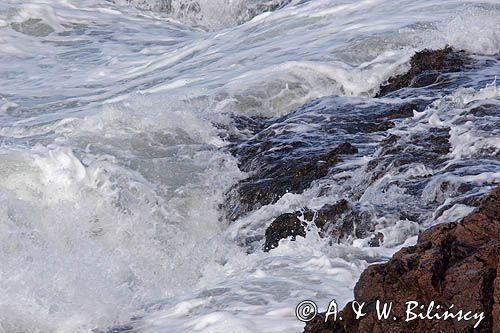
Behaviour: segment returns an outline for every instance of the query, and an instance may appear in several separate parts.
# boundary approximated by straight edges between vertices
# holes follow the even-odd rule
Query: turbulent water
[[[419,232],[433,223],[455,221],[472,210],[470,203],[500,181],[500,114],[489,112],[477,117],[469,111],[481,105],[500,105],[496,76],[500,74],[500,4],[496,1],[423,0],[419,1],[348,0],[298,0],[286,1],[228,0],[116,1],[94,0],[4,0],[0,2],[0,332],[104,332],[111,328],[139,332],[300,332],[303,326],[293,315],[297,302],[313,298],[322,308],[334,297],[341,305],[352,298],[353,285],[367,264],[385,260],[402,246],[414,243]],[[405,138],[411,147],[413,138],[432,129],[446,129],[449,154],[440,164],[414,162],[404,169],[387,167],[375,183],[369,162],[385,154],[376,144],[386,137],[375,134],[349,134],[347,129],[336,129],[329,139],[312,135],[326,122],[343,123],[353,109],[362,114],[381,103],[400,103],[401,95],[374,100],[378,88],[388,77],[406,71],[412,53],[425,48],[441,48],[447,45],[468,51],[481,65],[449,89],[421,93],[431,104],[408,119],[398,121],[389,133]],[[231,222],[222,208],[229,188],[248,175],[238,168],[238,159],[225,148],[236,131],[232,114],[276,119],[272,127],[291,140],[311,140],[316,148],[350,139],[360,144],[360,152],[342,163],[337,173],[316,182],[302,194],[288,194]],[[371,215],[372,224],[386,236],[382,247],[369,247],[367,239],[347,239],[335,245],[312,228],[307,237],[281,241],[280,246],[267,253],[262,251],[264,229],[279,215],[303,207],[316,207],[345,197],[355,202]],[[395,212],[419,213],[420,218],[411,220]],[[421,186],[412,193],[410,184]]]

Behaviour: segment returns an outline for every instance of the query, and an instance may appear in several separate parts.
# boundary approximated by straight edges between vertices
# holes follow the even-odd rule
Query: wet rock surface
[[[354,290],[355,298],[358,302],[365,302],[367,315],[359,320],[353,318],[350,303],[340,315],[344,320],[336,322],[331,321],[324,322],[324,315],[319,316],[306,325],[304,333],[350,332],[500,332],[500,242],[500,188],[496,188],[482,201],[479,207],[461,221],[457,223],[440,224],[429,229],[420,235],[416,245],[399,250],[387,263],[369,266],[362,274]],[[475,313],[484,313],[485,318],[477,329],[472,329],[471,321],[445,320],[414,320],[406,323],[406,303],[409,299],[425,305],[433,301],[447,311],[453,303],[453,313],[461,309]],[[398,320],[377,320],[374,308],[377,300],[384,302],[394,302],[391,314]],[[435,309],[434,313],[441,312]]]
[[[279,240],[287,238],[291,236],[294,241],[296,236],[300,236],[305,237],[306,233],[306,223],[300,218],[303,217],[302,212],[297,211],[299,212],[282,214],[274,220],[266,230],[265,237],[264,251],[268,251],[278,246]]]
[[[416,88],[428,86],[437,83],[441,83],[447,80],[441,75],[444,73],[464,71],[472,62],[465,52],[452,49],[450,46],[445,48],[437,50],[424,50],[416,53],[410,60],[410,69],[404,74],[392,77],[384,84],[382,84],[379,91],[375,97],[381,97],[405,87],[412,87]]]
[[[374,298],[397,302],[411,298],[427,302],[432,299],[468,309],[487,312],[491,318],[500,318],[498,264],[498,206],[498,189],[489,200],[481,202],[485,187],[499,185],[496,173],[500,168],[500,157],[491,142],[500,136],[498,121],[500,101],[496,95],[486,100],[460,93],[456,96],[450,96],[459,86],[477,92],[495,79],[487,62],[500,63],[500,59],[480,59],[483,65],[466,73],[458,72],[442,73],[438,82],[426,87],[409,87],[392,92],[382,99],[364,98],[326,97],[314,101],[285,116],[270,119],[232,115],[232,123],[217,123],[222,138],[229,143],[225,148],[239,160],[239,167],[247,176],[232,187],[226,194],[222,208],[237,231],[233,235],[235,243],[247,249],[247,253],[273,250],[283,238],[296,239],[316,228],[320,236],[330,239],[325,245],[362,238],[365,246],[390,248],[417,234],[422,225],[453,220],[454,206],[480,207],[462,222],[439,225],[421,235],[418,245],[401,250],[387,264],[371,266],[362,276],[355,290],[356,299],[368,302],[367,309],[373,313]],[[320,315],[306,326],[306,332],[474,332],[470,328],[448,322],[414,321],[407,327],[404,323],[376,322],[372,315],[356,322],[348,304],[341,315],[343,322],[323,321],[325,315]],[[312,193],[310,202],[306,193],[293,203],[264,206],[276,202],[289,192],[300,193],[308,190]],[[487,319],[480,328],[480,332],[498,331],[498,321]],[[482,143],[473,149],[456,147],[461,141]],[[386,226],[398,228],[397,232],[383,230]],[[476,140],[461,140],[469,135]],[[116,330],[128,330],[133,324]],[[486,174],[490,179],[477,179]]]
[[[262,206],[274,203],[287,193],[302,193],[316,180],[321,179],[333,172],[337,164],[353,157],[373,152],[373,143],[377,141],[381,134],[394,126],[396,121],[413,116],[414,111],[422,111],[429,102],[424,100],[419,100],[398,104],[375,103],[362,99],[356,100],[339,97],[332,97],[315,101],[286,116],[274,119],[269,119],[242,117],[234,117],[234,127],[239,130],[235,133],[228,133],[226,139],[233,142],[228,148],[238,159],[240,169],[250,175],[240,182],[227,193],[225,207],[230,220],[234,220]],[[308,124],[316,124],[309,132],[297,134],[300,128]]]
[[[317,210],[305,209],[291,213],[286,213],[279,216],[274,220],[266,230],[265,238],[264,251],[268,251],[278,246],[280,240],[292,236],[292,241],[298,236],[305,237],[306,231],[312,224],[319,229],[321,236],[330,238],[334,242],[339,242],[349,236],[354,236],[358,238],[367,237],[373,230],[373,225],[368,217],[361,213],[346,200],[343,199],[333,204],[327,204]],[[383,236],[378,235],[379,241]]]
[[[398,173],[410,173],[417,163],[424,170],[434,170],[444,166],[449,159],[447,155],[450,151],[449,132],[451,128],[443,127],[439,128],[430,128],[423,131],[416,131],[412,134],[402,138],[395,135],[388,136],[381,144],[380,149],[368,165],[368,169],[371,173],[370,183],[372,184],[378,181],[382,181],[386,182],[385,188],[396,184],[405,188],[407,192],[417,196],[421,195],[429,179],[426,177],[409,177],[403,185],[399,180],[386,178],[384,181],[382,178],[387,176],[388,170],[397,170]],[[400,212],[407,217],[411,215],[415,215],[416,211],[410,214],[410,210]],[[414,218],[408,218],[411,220],[419,220]]]
[[[235,185],[227,195],[226,207],[230,213],[230,217],[234,220],[255,209],[275,202],[288,192],[300,193],[309,187],[312,182],[341,171],[335,169],[336,164],[351,156],[374,154],[366,169],[369,175],[356,192],[348,193],[348,197],[314,210],[305,207],[300,211],[289,212],[277,217],[265,231],[264,251],[268,251],[278,246],[280,239],[291,237],[304,236],[307,231],[307,223],[312,222],[318,229],[321,236],[330,238],[335,244],[350,238],[363,238],[373,236],[369,246],[380,246],[384,236],[374,234],[374,222],[370,212],[355,208],[363,188],[371,186],[378,182],[382,191],[388,190],[393,186],[400,186],[413,196],[421,196],[430,177],[405,177],[403,182],[397,177],[382,177],[390,175],[391,169],[401,174],[407,173],[418,164],[430,170],[441,167],[448,161],[449,143],[449,128],[432,128],[414,132],[412,135],[401,137],[391,134],[385,134],[385,129],[371,130],[386,119],[393,121],[401,121],[412,116],[414,111],[421,112],[428,102],[418,100],[397,105],[375,104],[371,105],[373,114],[362,117],[363,108],[351,109],[352,113],[336,114],[334,108],[325,108],[323,114],[314,113],[316,119],[330,135],[316,146],[314,140],[310,142],[282,141],[280,135],[274,136],[279,127],[272,123],[259,127],[255,122],[245,119],[241,121],[252,134],[252,139],[230,147],[234,154],[239,157],[241,169],[250,173],[250,177]],[[397,212],[400,219],[418,222],[422,219],[422,210],[412,205],[407,205]],[[338,137],[348,137],[353,143],[342,143],[334,147],[329,154],[321,154],[320,148],[328,139],[333,144]],[[299,114],[295,121],[308,121],[309,114]],[[316,139],[321,133],[314,132],[311,138]],[[291,131],[286,133],[293,139]],[[344,104],[344,109],[348,109],[349,105]],[[337,132],[339,136],[331,135]]]
[[[357,153],[357,149],[351,143],[344,143],[334,147],[324,154],[317,156],[305,157],[292,164],[284,164],[271,169],[266,172],[259,172],[240,184],[238,190],[241,205],[246,209],[250,209],[259,205],[265,205],[276,202],[280,197],[289,192],[296,193],[300,193],[310,185],[314,180],[319,179],[327,175],[329,168],[341,161],[343,156]]]
[[[320,196],[332,190],[326,179],[336,179],[342,189],[343,193],[338,193],[337,200],[318,209],[304,207],[274,216],[264,229],[254,229],[245,240],[237,240],[242,247],[264,240],[261,246],[251,245],[250,252],[260,247],[268,251],[278,246],[281,239],[303,237],[313,225],[322,237],[330,237],[332,243],[368,237],[367,245],[377,247],[383,243],[384,235],[374,232],[377,217],[420,224],[439,217],[456,204],[477,206],[482,193],[476,186],[459,180],[476,161],[466,159],[454,160],[452,154],[452,142],[460,131],[468,130],[463,126],[472,122],[481,131],[497,135],[500,127],[494,124],[500,105],[494,101],[481,105],[460,105],[465,111],[461,114],[451,108],[449,117],[455,120],[444,122],[436,115],[423,122],[419,119],[441,107],[439,103],[457,104],[452,99],[439,102],[440,98],[460,86],[477,88],[477,84],[489,83],[473,81],[476,74],[483,77],[492,59],[476,58],[448,47],[440,50],[417,52],[411,61],[411,68],[406,74],[394,77],[380,87],[391,99],[353,98],[332,96],[313,101],[285,116],[270,119],[232,115],[233,123],[224,127],[224,138],[231,143],[226,148],[239,160],[238,167],[248,175],[232,187],[226,194],[226,199],[222,207],[230,221],[235,221],[267,205],[274,204],[288,193],[300,194],[315,186],[321,186]],[[405,200],[398,202],[385,200],[360,206],[360,198],[389,194],[396,190],[405,193]],[[483,158],[486,165],[493,165],[499,161],[490,151],[478,149],[477,156]],[[429,194],[429,186],[444,174],[454,180],[443,179],[437,191]],[[415,81],[416,76],[429,74],[438,75],[435,83],[421,79]],[[359,168],[362,174],[356,182],[350,179],[353,170]],[[349,162],[363,157],[369,157],[362,167]],[[347,206],[339,216],[333,214],[342,202]]]

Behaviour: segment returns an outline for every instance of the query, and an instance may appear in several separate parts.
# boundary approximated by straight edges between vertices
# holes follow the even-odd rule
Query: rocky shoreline
[[[352,309],[353,302],[349,302],[339,314],[339,321],[334,321],[330,315],[325,321],[325,313],[319,315],[306,325],[303,333],[402,332],[500,332],[500,187],[496,187],[487,197],[482,200],[477,208],[460,222],[439,224],[420,234],[416,245],[404,248],[395,254],[387,263],[371,265],[362,274],[354,289],[354,297],[356,302],[365,304],[366,316],[356,319]],[[425,50],[416,54],[411,61],[411,68],[407,73],[391,78],[386,84],[382,85],[377,97],[383,96],[403,88],[427,85],[438,81],[439,71],[451,72],[464,70],[466,65],[471,63],[462,52],[455,52],[449,47],[442,50],[433,51]],[[439,159],[449,149],[445,131],[445,137],[439,134],[428,142],[442,141],[436,153],[429,156],[429,163],[438,163]],[[378,300],[381,304],[392,304],[391,317],[385,320],[379,318],[376,309]],[[461,317],[463,313],[481,314],[481,320],[476,327]],[[422,306],[422,315],[414,320],[416,310],[409,312],[408,300]],[[443,317],[447,310],[451,313],[459,313],[462,320],[453,320],[455,316]],[[379,164],[382,159],[371,163],[374,165]],[[431,310],[424,306],[431,304]],[[493,106],[497,113],[499,107]]]
[[[325,314],[320,315],[306,325],[304,333],[400,332],[500,332],[500,187],[496,187],[481,203],[479,207],[460,222],[435,225],[421,234],[416,245],[399,250],[387,263],[369,266],[362,274],[354,290],[355,301],[366,304],[366,316],[356,320],[352,310],[352,303],[348,303],[339,316],[342,320],[334,322],[331,315],[325,323]],[[433,312],[439,314],[453,306],[455,313],[460,310],[484,314],[484,319],[475,330],[468,320],[419,319],[406,322],[408,318],[406,301],[412,300],[422,304],[429,304],[433,301],[441,307]],[[384,303],[393,303],[391,314],[397,320],[378,320],[375,309],[377,299]]]
[[[319,231],[320,236],[330,238],[332,242],[370,238],[369,246],[378,247],[384,242],[384,234],[376,230],[373,220],[376,213],[361,205],[359,201],[365,190],[389,174],[400,175],[402,180],[392,180],[385,187],[379,186],[380,191],[385,191],[394,183],[416,198],[421,196],[431,177],[425,176],[407,178],[403,176],[416,166],[430,170],[450,171],[450,127],[436,126],[404,136],[387,133],[399,123],[413,117],[431,104],[439,94],[445,94],[467,82],[467,77],[459,75],[474,69],[477,61],[464,52],[445,47],[439,50],[424,50],[415,54],[410,61],[410,68],[406,73],[389,78],[369,104],[362,101],[351,102],[340,97],[320,102],[313,102],[290,114],[277,119],[234,117],[235,125],[241,133],[232,138],[229,149],[239,160],[239,168],[250,176],[240,181],[227,193],[224,207],[230,221],[234,221],[266,205],[275,204],[285,193],[302,193],[320,179],[342,173],[336,166],[351,158],[372,155],[365,169],[366,178],[337,201],[315,209],[305,207],[278,215],[266,228],[264,234],[247,239],[243,246],[263,241],[263,251],[269,251],[279,246],[281,239],[305,237],[313,226]],[[330,319],[324,322],[324,313],[306,325],[304,333],[383,332],[500,332],[500,280],[497,276],[500,269],[500,188],[495,189],[486,199],[482,199],[485,190],[474,190],[474,184],[443,182],[439,187],[439,201],[424,204],[424,208],[409,203],[392,212],[382,211],[387,215],[394,214],[396,219],[419,224],[429,220],[427,212],[435,209],[431,220],[436,221],[448,206],[442,206],[450,196],[462,196],[461,204],[478,208],[460,222],[439,224],[420,234],[417,245],[399,250],[388,263],[369,266],[359,280],[354,290],[356,301],[366,303],[369,309],[374,310],[376,299],[394,303],[393,314],[397,320],[377,321],[373,313],[355,321],[349,303],[341,314],[345,319],[335,322]],[[479,328],[474,330],[469,322],[422,320],[404,323],[404,300],[416,300],[420,304],[439,303],[444,307],[453,304],[455,308],[484,313],[485,317]],[[498,105],[487,105],[471,109],[469,115],[479,118],[500,112]],[[318,124],[317,130],[295,140],[293,127],[304,123]],[[399,99],[399,104],[385,104],[383,96]]]
[[[286,193],[301,193],[310,188],[313,183],[340,172],[335,167],[348,159],[373,155],[366,168],[367,179],[358,189],[319,209],[304,208],[285,213],[275,218],[263,235],[255,237],[256,242],[265,239],[263,250],[267,251],[278,246],[281,239],[300,236],[304,237],[311,221],[320,231],[320,235],[331,237],[334,242],[339,242],[347,238],[361,238],[372,237],[371,245],[378,246],[383,240],[383,235],[376,233],[372,222],[373,213],[360,207],[357,200],[366,188],[377,182],[392,170],[398,173],[404,173],[417,164],[430,169],[443,168],[449,159],[450,143],[450,127],[436,126],[404,137],[387,132],[399,123],[414,116],[415,112],[422,112],[435,98],[433,90],[445,92],[467,81],[466,77],[449,77],[450,74],[469,72],[476,62],[465,52],[446,47],[439,50],[424,50],[415,54],[410,61],[411,68],[404,74],[389,78],[387,82],[381,85],[379,93],[370,101],[360,101],[337,97],[313,102],[285,116],[273,120],[255,117],[233,116],[236,133],[227,138],[231,143],[228,149],[239,161],[239,169],[248,173],[248,177],[235,184],[226,194],[226,200],[222,207],[230,221],[234,221],[266,205],[274,204]],[[416,197],[428,181],[428,176],[414,180],[404,180],[407,184],[397,183]],[[419,209],[409,207],[397,213],[400,219],[419,223],[423,218]],[[304,123],[318,124],[318,128],[307,133],[307,137],[294,136],[294,128]],[[465,193],[471,189],[467,184],[462,184],[457,188],[451,188],[443,183],[443,192]],[[395,97],[403,101],[397,104],[384,102],[380,97],[387,95]],[[463,203],[474,206],[478,204],[478,195],[471,195]]]

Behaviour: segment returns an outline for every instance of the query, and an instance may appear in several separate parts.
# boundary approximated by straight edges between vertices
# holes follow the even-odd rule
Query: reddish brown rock
[[[440,224],[422,233],[415,246],[405,248],[396,253],[387,263],[369,266],[362,274],[354,290],[355,297],[358,302],[365,302],[366,316],[358,320],[353,318],[349,305],[345,307],[343,321],[324,323],[324,316],[319,316],[305,326],[306,333],[376,332],[392,333],[401,332],[500,332],[500,278],[498,274],[500,270],[500,188],[496,188],[488,197],[484,199],[476,210],[458,223]],[[447,311],[452,303],[455,307],[450,311],[454,313],[461,309],[475,313],[484,313],[484,319],[478,328],[474,329],[475,320],[468,321],[446,320],[414,320],[406,323],[406,302],[411,300],[427,305],[432,301]],[[390,320],[376,320],[375,301],[394,302]]]

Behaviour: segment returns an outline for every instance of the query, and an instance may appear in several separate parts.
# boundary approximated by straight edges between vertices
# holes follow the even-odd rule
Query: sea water
[[[398,248],[414,243],[419,232],[433,224],[459,220],[474,208],[440,196],[439,185],[446,179],[474,184],[478,195],[500,182],[500,163],[494,159],[500,149],[499,114],[481,120],[464,118],[466,111],[477,105],[500,104],[500,95],[495,76],[500,74],[500,65],[493,60],[500,51],[500,3],[496,1],[423,0],[419,1],[347,0],[294,0],[290,1],[224,0],[116,0],[4,0],[0,2],[0,332],[106,332],[109,328],[141,332],[301,332],[303,325],[293,313],[300,300],[311,299],[324,309],[334,297],[341,306],[353,297],[353,288],[361,272],[371,263],[387,260]],[[238,169],[238,160],[224,148],[228,143],[217,124],[231,123],[229,114],[269,117],[283,116],[316,99],[331,96],[343,96],[359,103],[370,103],[380,84],[392,75],[403,73],[413,52],[427,48],[440,48],[446,45],[465,50],[491,62],[485,70],[475,72],[468,87],[435,94],[431,105],[391,130],[394,134],[415,133],[434,127],[450,127],[450,170],[432,170],[417,163],[403,173],[389,173],[377,183],[364,189],[359,201],[373,208],[377,229],[386,235],[382,247],[369,247],[367,239],[353,239],[333,245],[313,228],[305,238],[282,240],[279,247],[267,253],[260,248],[243,246],[244,240],[263,232],[276,216],[303,207],[319,208],[338,199],[368,178],[364,167],[377,152],[345,161],[344,175],[324,179],[301,194],[287,193],[276,203],[262,207],[230,223],[220,207],[229,188],[247,175]],[[421,176],[431,177],[418,202],[397,185],[386,186],[385,181]],[[427,215],[422,224],[392,217],[389,211],[413,204]],[[305,122],[293,127],[294,135],[304,135],[318,124]],[[330,192],[320,195],[324,182],[329,184]],[[439,202],[438,209],[425,207],[427,202]],[[347,174],[351,180],[346,183],[338,180]]]

